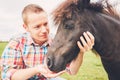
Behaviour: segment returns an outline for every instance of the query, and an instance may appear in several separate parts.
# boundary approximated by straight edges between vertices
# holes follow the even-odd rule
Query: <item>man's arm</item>
[[[94,44],[94,39],[93,35],[89,32],[85,32],[87,33],[83,33],[84,36],[86,40],[86,42],[82,36],[80,37],[81,43],[82,41],[83,47],[79,41],[77,42],[78,46],[80,49],[80,51],[76,59],[71,62],[69,67],[70,73],[71,75],[75,75],[78,71],[81,65],[83,60],[83,56],[85,52],[91,49],[92,49],[92,48]]]

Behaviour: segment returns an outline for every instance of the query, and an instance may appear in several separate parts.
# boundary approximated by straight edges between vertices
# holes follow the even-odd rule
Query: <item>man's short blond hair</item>
[[[27,26],[27,17],[29,13],[40,13],[45,11],[38,5],[34,4],[30,4],[25,7],[24,8],[22,12],[23,23],[24,22]]]

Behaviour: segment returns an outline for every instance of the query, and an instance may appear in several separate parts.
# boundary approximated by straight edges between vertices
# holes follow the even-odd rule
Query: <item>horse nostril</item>
[[[51,68],[53,64],[51,59],[49,58],[47,58],[47,63],[49,70]]]

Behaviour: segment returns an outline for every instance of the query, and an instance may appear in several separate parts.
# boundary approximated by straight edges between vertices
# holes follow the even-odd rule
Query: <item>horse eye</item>
[[[65,27],[65,29],[70,29],[74,28],[74,25],[72,24],[66,24]]]

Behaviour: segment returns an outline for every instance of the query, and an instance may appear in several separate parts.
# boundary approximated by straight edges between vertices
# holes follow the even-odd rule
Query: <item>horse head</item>
[[[66,1],[59,6],[53,13],[53,17],[54,17],[55,24],[59,24],[57,32],[52,44],[51,45],[48,49],[47,60],[47,64],[50,69],[51,70],[57,72],[58,72],[65,69],[67,64],[68,64],[74,59],[75,59],[79,52],[80,51],[77,45],[77,41],[78,41],[80,36],[81,36],[83,32],[89,30],[89,27],[87,26],[83,23],[85,19],[84,19],[83,15],[84,17],[84,9],[88,7],[90,3],[90,0],[78,0],[77,2],[72,0],[68,1]]]

